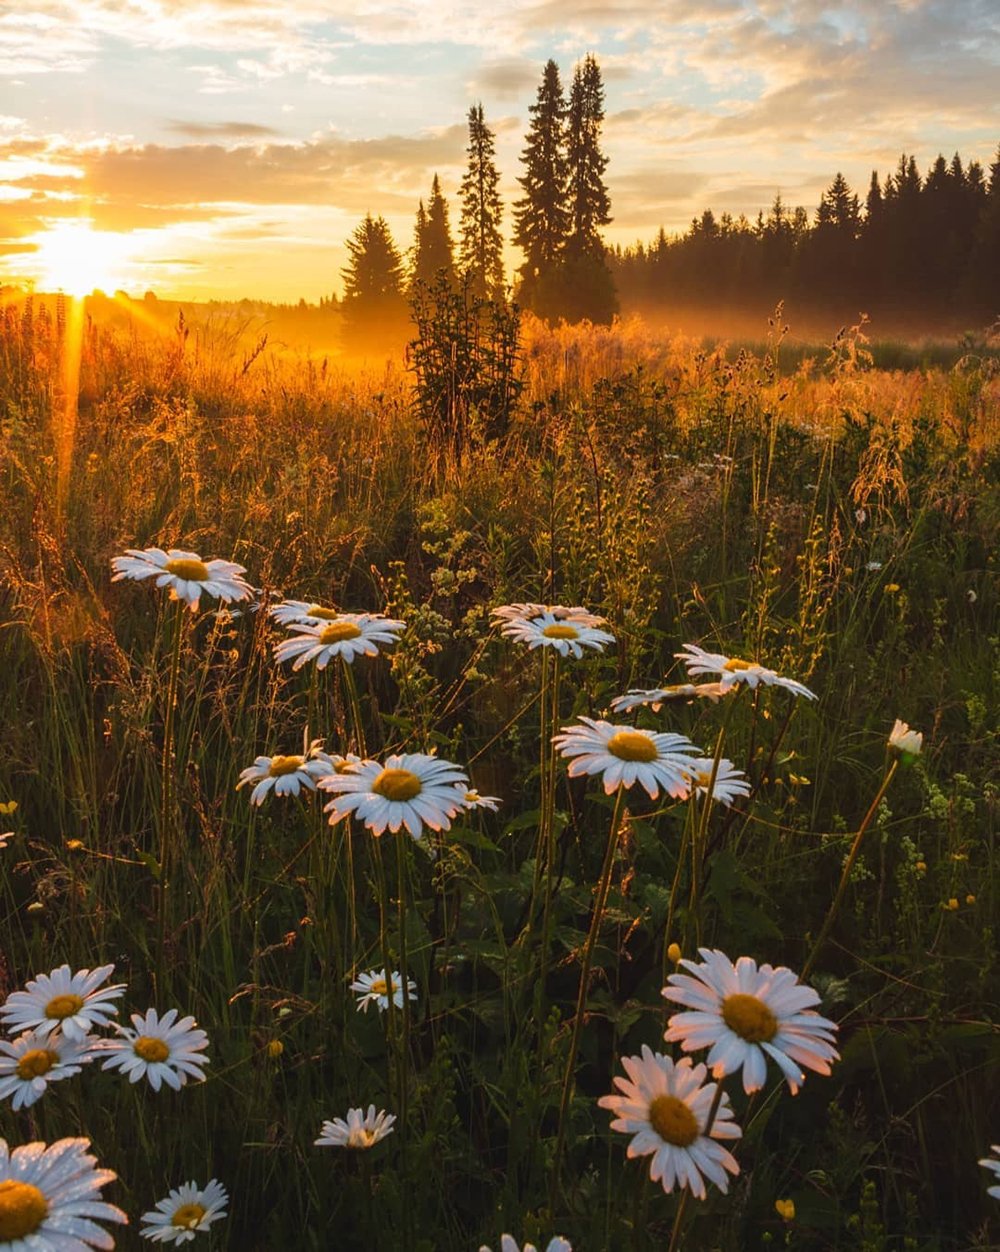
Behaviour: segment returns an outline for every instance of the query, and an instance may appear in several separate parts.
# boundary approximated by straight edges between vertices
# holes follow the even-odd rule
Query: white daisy
[[[140,1230],[141,1236],[156,1242],[172,1242],[177,1244],[192,1241],[197,1233],[207,1232],[212,1223],[226,1216],[229,1199],[226,1189],[218,1180],[212,1179],[204,1188],[200,1188],[192,1181],[170,1191],[169,1196],[157,1203],[155,1209],[144,1213],[140,1220],[145,1224]]]
[[[85,1037],[82,1041],[68,1039],[58,1032],[40,1034],[36,1031],[29,1031],[12,1041],[0,1040],[0,1098],[13,1097],[12,1106],[15,1111],[32,1106],[44,1093],[48,1084],[78,1074],[82,1066],[95,1058],[90,1039]]]
[[[294,600],[284,600],[268,609],[270,616],[281,625],[299,625],[306,624],[323,626],[338,619],[341,615],[337,610],[314,603]]]
[[[15,837],[15,831],[8,831],[6,832],[0,833],[0,850],[6,849],[8,842]]]
[[[664,1037],[669,1042],[679,1042],[686,1053],[710,1047],[707,1059],[715,1077],[726,1077],[742,1068],[744,1090],[749,1093],[762,1088],[766,1078],[766,1056],[774,1058],[794,1095],[805,1078],[800,1065],[828,1076],[831,1062],[840,1056],[832,1044],[837,1026],[810,1007],[820,1002],[820,996],[786,967],[759,966],[750,957],[741,957],[734,966],[722,951],[700,948],[703,965],[682,959],[679,964],[695,976],[673,973],[662,993],[665,998],[693,1010],[672,1015]]]
[[[650,706],[653,712],[658,712],[666,702],[684,699],[709,698],[715,703],[728,691],[718,683],[704,684],[680,683],[657,689],[630,689],[625,695],[614,698],[611,702],[611,710],[616,713],[628,712],[637,707]]]
[[[733,1115],[727,1094],[723,1094],[710,1129],[705,1130],[716,1092],[716,1083],[704,1083],[707,1071],[704,1064],[694,1065],[689,1057],[676,1062],[643,1044],[641,1057],[622,1057],[622,1062],[630,1078],[614,1077],[614,1083],[623,1094],[600,1097],[598,1104],[616,1114],[610,1128],[634,1136],[626,1149],[629,1158],[651,1155],[650,1178],[661,1183],[664,1191],[670,1193],[675,1185],[688,1188],[698,1200],[706,1197],[705,1177],[726,1194],[728,1189],[727,1172],[736,1175],[740,1168],[730,1152],[715,1140],[741,1138],[742,1130],[731,1120]]]
[[[992,1156],[978,1160],[978,1164],[990,1171],[1000,1179],[1000,1159],[994,1159]],[[1000,1185],[987,1187],[987,1194],[992,1197],[1000,1200]],[[991,1145],[991,1152],[995,1154],[1000,1158],[1000,1145]]]
[[[498,622],[509,622],[520,619],[529,619],[548,614],[561,621],[571,621],[590,626],[600,626],[607,620],[602,616],[594,614],[582,606],[568,606],[531,603],[513,603],[492,609],[491,616]]]
[[[735,684],[744,683],[755,689],[759,684],[780,686],[796,694],[815,700],[817,696],[797,680],[786,678],[757,663],[708,652],[693,644],[684,644],[684,651],[673,654],[684,662],[690,676],[719,673],[722,690],[727,690]]]
[[[377,836],[387,829],[396,834],[404,825],[414,839],[420,839],[424,825],[434,830],[448,830],[455,814],[465,807],[465,797],[469,781],[464,771],[452,763],[421,753],[391,755],[383,765],[373,760],[365,760],[351,765],[344,772],[328,775],[319,781],[319,788],[336,794],[324,810],[331,813],[330,821],[332,825],[352,812]]]
[[[315,1142],[315,1146],[333,1146],[364,1150],[370,1148],[393,1132],[396,1116],[383,1111],[377,1113],[372,1103],[365,1114],[361,1108],[349,1108],[346,1121],[340,1117],[323,1121],[321,1135]]]
[[[0,1009],[5,1028],[12,1032],[34,1029],[41,1038],[59,1027],[68,1039],[81,1040],[94,1026],[105,1027],[118,1010],[110,1001],[119,998],[125,989],[124,983],[99,989],[101,984],[114,972],[114,964],[71,974],[69,965],[65,964],[47,975],[41,974],[26,984],[26,989],[12,993]]]
[[[359,614],[339,613],[334,620],[312,624],[305,623],[294,626],[300,633],[278,643],[273,652],[278,663],[293,659],[293,670],[297,671],[314,659],[318,669],[324,669],[332,658],[339,656],[347,663],[352,663],[357,655],[376,656],[379,650],[378,644],[391,645],[397,642],[397,634],[405,628],[404,622],[374,614]]]
[[[898,751],[905,757],[915,757],[921,753],[923,734],[911,729],[907,724],[896,718],[887,744]]]
[[[350,984],[350,989],[358,993],[357,1009],[367,1011],[369,1004],[375,1003],[380,1011],[387,1011],[389,1002],[389,991],[391,987],[395,1007],[402,1009],[403,1005],[402,979],[399,971],[393,971],[390,978],[384,969],[380,971],[374,970],[359,975],[358,979]],[[407,993],[409,1001],[416,1001],[416,983],[408,977],[407,982]]]
[[[260,806],[271,789],[278,796],[290,795],[299,796],[302,785],[315,792],[317,780],[336,771],[332,757],[320,749],[322,740],[316,740],[307,746],[303,754],[295,755],[258,756],[252,765],[242,771],[236,790],[252,782],[256,784],[250,795],[251,804]]]
[[[529,651],[542,646],[555,648],[562,657],[572,654],[577,659],[581,658],[585,647],[600,651],[604,650],[605,645],[616,642],[611,632],[600,629],[588,620],[575,617],[557,616],[554,612],[546,611],[530,617],[514,617],[504,621],[500,632],[505,636],[527,644]]]
[[[545,1252],[572,1252],[572,1247],[568,1240],[560,1236],[556,1236],[551,1239],[546,1248]],[[513,1237],[505,1233],[501,1239],[501,1252],[522,1252]],[[526,1243],[523,1247],[523,1252],[538,1252],[534,1244]],[[492,1252],[489,1247],[483,1245],[478,1252]]]
[[[87,1248],[114,1249],[114,1239],[96,1222],[101,1221],[127,1224],[128,1218],[121,1209],[100,1199],[100,1188],[118,1177],[112,1170],[96,1169],[96,1158],[87,1152],[91,1142],[85,1138],[64,1138],[48,1146],[38,1141],[9,1150],[6,1140],[0,1139],[0,1247],[11,1252],[86,1252]]]
[[[713,801],[729,807],[735,799],[750,795],[750,782],[744,772],[736,768],[731,761],[724,758],[719,760],[712,792]],[[695,762],[689,777],[690,784],[702,798],[708,794],[714,762],[711,758]]]
[[[197,553],[176,549],[149,548],[144,550],[126,549],[127,555],[113,558],[111,564],[115,572],[111,582],[126,578],[136,580],[156,577],[156,587],[169,587],[171,599],[186,601],[191,611],[196,613],[202,592],[228,603],[249,599],[255,591],[242,576],[247,572],[243,566],[219,558],[204,562]]]
[[[617,725],[581,716],[582,725],[566,727],[552,739],[562,756],[572,758],[568,770],[570,776],[602,774],[605,793],[610,794],[620,787],[640,783],[654,800],[662,788],[670,797],[685,799],[689,789],[688,779],[701,757],[700,751],[685,736]]]
[[[208,1045],[207,1033],[196,1027],[195,1019],[190,1015],[177,1021],[178,1010],[170,1009],[160,1018],[155,1009],[149,1009],[144,1016],[137,1013],[131,1015],[133,1029],[116,1025],[120,1038],[103,1040],[97,1045],[102,1054],[109,1053],[101,1069],[119,1069],[134,1084],[146,1075],[154,1091],[159,1091],[163,1081],[177,1091],[191,1078],[201,1082],[205,1077],[201,1067],[209,1063],[209,1058],[200,1054]]]
[[[497,813],[502,802],[499,797],[483,796],[475,789],[469,790],[458,788],[461,798],[462,807],[468,810],[475,809],[486,809]]]

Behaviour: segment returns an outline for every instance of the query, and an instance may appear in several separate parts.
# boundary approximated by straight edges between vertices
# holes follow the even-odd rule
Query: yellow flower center
[[[36,1077],[44,1076],[59,1060],[59,1053],[46,1049],[34,1049],[26,1052],[17,1063],[16,1072],[19,1078],[28,1081]]]
[[[670,1095],[659,1095],[652,1100],[649,1107],[649,1122],[653,1129],[666,1143],[679,1147],[688,1147],[698,1138],[699,1132],[698,1122],[691,1108],[680,1098]]]
[[[45,1016],[50,1019],[63,1020],[77,1014],[84,1005],[84,999],[74,994],[57,995],[47,1003],[45,1010]]]
[[[271,759],[269,770],[269,776],[278,777],[291,774],[304,765],[304,758],[300,756],[287,756],[277,755]]]
[[[352,772],[352,767],[354,763],[347,759],[344,759],[334,764],[334,769],[337,774],[343,774]]]
[[[730,672],[734,672],[745,671],[757,667],[757,663],[736,658],[731,658],[724,663],[723,670]]]
[[[376,978],[370,985],[370,992],[377,995],[388,995],[388,987],[386,979],[382,978]]]
[[[139,1036],[133,1044],[133,1050],[135,1054],[148,1063],[158,1063],[166,1061],[170,1055],[170,1050],[168,1046],[162,1039],[151,1036]]]
[[[164,567],[167,572],[185,580],[202,582],[207,580],[211,575],[205,562],[194,559],[174,559],[168,561]]]
[[[11,1243],[24,1238],[36,1231],[48,1214],[48,1203],[42,1191],[34,1185],[8,1179],[0,1183],[0,1243]]]
[[[319,639],[322,644],[327,645],[357,638],[363,634],[362,630],[355,623],[348,621],[334,621],[320,632]]]
[[[568,624],[550,624],[543,628],[541,632],[544,637],[554,639],[577,639],[579,636],[579,632],[576,627]]]
[[[423,790],[420,778],[414,773],[408,770],[396,768],[382,769],[373,782],[371,788],[373,792],[391,801],[402,802],[412,800]]]
[[[706,772],[702,771],[696,775],[692,775],[692,783],[695,787],[702,788],[708,788],[711,782],[711,772]]]
[[[737,993],[724,998],[722,1004],[722,1017],[727,1026],[747,1042],[755,1043],[768,1042],[774,1037],[778,1030],[778,1022],[773,1012],[763,1001],[752,995]]]
[[[196,1228],[205,1216],[207,1211],[200,1203],[189,1203],[180,1206],[175,1212],[172,1218],[172,1226],[183,1229],[192,1230]]]
[[[336,610],[313,604],[308,607],[307,612],[308,616],[322,620],[336,622],[340,615]]]
[[[652,762],[657,758],[658,752],[655,742],[648,736],[638,731],[632,731],[626,730],[615,733],[607,742],[607,750],[613,755],[622,760],[636,762]]]

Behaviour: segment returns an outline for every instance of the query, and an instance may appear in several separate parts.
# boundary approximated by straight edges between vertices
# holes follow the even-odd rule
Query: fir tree
[[[567,146],[570,223],[569,251],[575,255],[603,256],[604,248],[598,229],[611,221],[609,196],[604,181],[607,159],[600,149],[600,133],[604,115],[604,94],[599,65],[594,57],[590,54],[576,67],[569,101]]]
[[[566,105],[557,64],[551,59],[546,63],[535,103],[528,109],[532,119],[521,160],[525,171],[518,181],[526,194],[514,206],[515,226],[513,242],[525,252],[525,262],[521,269],[525,287],[529,288],[557,263],[564,250],[569,229],[569,214],[566,204],[567,182],[567,163],[565,147],[565,123]]]
[[[391,337],[403,328],[407,313],[403,293],[403,270],[402,259],[384,219],[380,216],[375,218],[369,213],[346,242],[349,260],[341,272],[345,290],[344,303],[345,325],[350,346],[358,346],[368,337],[375,334]]]
[[[438,175],[434,174],[430,199],[426,210],[422,199],[418,207],[413,250],[412,281],[432,282],[442,270],[448,284],[453,286],[455,279],[455,269],[453,245],[450,232],[447,202],[441,192]]]
[[[462,268],[468,276],[471,293],[475,296],[503,298],[504,276],[502,254],[503,242],[499,227],[502,215],[502,204],[498,193],[499,175],[495,162],[495,145],[493,132],[485,124],[482,103],[471,107],[468,115],[469,141],[467,152],[468,165],[461,184],[462,205],[460,231],[460,260]]]

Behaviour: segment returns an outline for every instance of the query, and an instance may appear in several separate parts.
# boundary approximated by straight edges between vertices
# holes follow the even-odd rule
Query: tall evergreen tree
[[[431,283],[442,270],[448,284],[453,286],[455,279],[454,249],[451,237],[447,202],[441,192],[439,179],[436,173],[432,182],[431,195],[426,210],[422,199],[418,209],[415,232],[413,255],[412,280]]]
[[[386,221],[380,216],[374,219],[369,212],[345,244],[350,258],[341,272],[345,286],[344,311],[347,336],[350,346],[357,346],[368,337],[374,335],[391,338],[406,321],[406,306],[403,294],[403,263]]]
[[[567,183],[567,160],[565,146],[566,103],[556,62],[550,59],[545,66],[535,103],[528,109],[532,119],[521,158],[525,173],[517,180],[526,193],[514,206],[515,228],[512,241],[525,252],[525,262],[521,269],[524,285],[529,288],[557,263],[563,253],[569,231],[569,212],[566,205]]]
[[[600,147],[600,135],[604,114],[604,93],[599,64],[589,53],[575,71],[569,100],[567,146],[570,224],[569,251],[575,255],[602,256],[605,249],[598,230],[611,221],[610,200],[604,180],[604,173],[608,162]]]
[[[485,123],[482,103],[471,107],[468,115],[469,137],[467,152],[467,168],[461,184],[460,263],[468,278],[472,295],[502,299],[504,288],[504,275],[500,226],[502,207],[498,189],[499,175],[495,161],[495,143],[493,133]]]

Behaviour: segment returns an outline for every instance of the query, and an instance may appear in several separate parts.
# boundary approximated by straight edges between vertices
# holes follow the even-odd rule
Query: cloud
[[[177,120],[168,120],[166,124],[170,130],[193,139],[211,138],[226,139],[238,139],[261,138],[277,136],[281,133],[273,128],[260,124],[236,121],[200,122]]]
[[[478,67],[474,76],[466,85],[471,95],[487,94],[501,98],[521,97],[534,92],[541,80],[542,62],[515,57],[507,57],[484,62]]]

